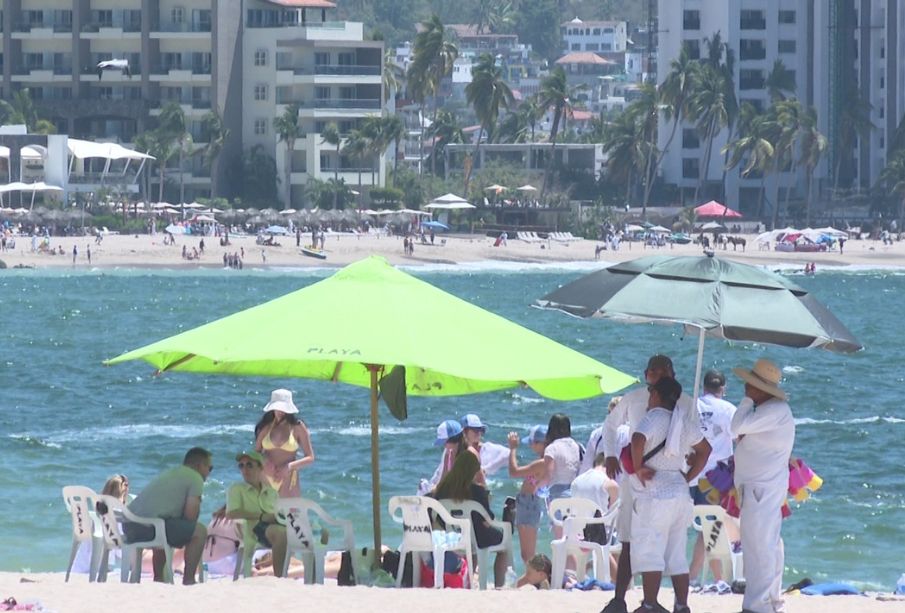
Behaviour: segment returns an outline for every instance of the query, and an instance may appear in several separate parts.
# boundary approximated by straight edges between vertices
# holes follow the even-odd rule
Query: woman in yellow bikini
[[[283,388],[272,391],[271,400],[263,409],[264,415],[255,427],[256,449],[262,453],[265,459],[264,472],[269,483],[278,493],[281,498],[300,496],[298,470],[314,462],[315,458],[308,429],[305,423],[297,418],[298,410],[292,401],[292,392]],[[298,449],[303,451],[303,457],[298,458]]]

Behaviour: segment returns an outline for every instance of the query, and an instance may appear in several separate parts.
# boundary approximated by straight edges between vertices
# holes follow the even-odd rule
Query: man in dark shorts
[[[186,453],[182,465],[164,472],[147,485],[127,507],[136,515],[147,518],[160,518],[164,520],[168,544],[175,548],[185,548],[184,557],[185,562],[183,578],[183,585],[194,584],[207,533],[206,527],[197,521],[199,516],[204,482],[212,471],[211,452],[196,446]],[[154,527],[128,522],[123,525],[127,542],[145,541],[154,538]],[[154,581],[164,581],[164,567],[166,559],[163,550],[153,549]]]
[[[278,577],[282,576],[287,550],[286,526],[276,522],[275,505],[278,499],[278,494],[269,484],[264,476],[263,469],[264,458],[257,450],[241,451],[236,457],[237,466],[243,478],[243,482],[233,484],[227,492],[226,518],[235,520],[240,519],[245,520],[244,538],[246,550],[254,548],[257,543],[272,549],[274,574]]]

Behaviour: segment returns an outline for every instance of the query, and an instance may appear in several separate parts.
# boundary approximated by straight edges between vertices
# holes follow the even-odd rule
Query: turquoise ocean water
[[[323,279],[326,271],[132,271],[3,271],[0,288],[0,570],[60,571],[67,560],[71,527],[59,491],[64,484],[85,484],[99,490],[110,473],[125,472],[135,493],[159,471],[179,462],[186,448],[199,444],[213,450],[215,469],[204,491],[204,516],[223,502],[225,487],[239,478],[231,455],[252,441],[252,428],[273,387],[290,387],[312,432],[317,462],[302,472],[303,493],[321,502],[332,513],[355,521],[357,541],[366,545],[371,539],[368,399],[366,390],[321,382],[170,374],[157,378],[144,362],[103,368],[101,360]],[[854,582],[865,587],[889,589],[905,568],[905,488],[901,480],[905,461],[901,324],[905,272],[840,270],[795,279],[825,302],[868,348],[854,356],[707,340],[704,367],[731,368],[765,355],[782,364],[798,425],[796,450],[825,480],[825,486],[785,522],[787,581],[797,577]],[[639,374],[650,352],[671,353],[683,384],[692,385],[696,342],[676,327],[579,320],[529,307],[532,300],[585,272],[577,269],[489,269],[476,266],[454,270],[415,270],[414,275],[630,373]],[[389,495],[415,492],[419,478],[431,475],[438,459],[433,430],[441,420],[475,411],[489,424],[488,439],[503,443],[509,429],[523,430],[559,410],[571,415],[575,437],[583,442],[602,418],[607,398],[565,404],[541,399],[527,389],[487,395],[446,399],[409,399],[409,420],[399,423],[381,406],[381,454],[384,507]],[[491,481],[495,509],[518,488],[516,482],[498,474]],[[384,542],[397,544],[400,532],[384,515]],[[739,401],[742,385],[730,376],[728,399]],[[412,304],[409,317],[433,317]],[[437,319],[436,326],[468,324]]]

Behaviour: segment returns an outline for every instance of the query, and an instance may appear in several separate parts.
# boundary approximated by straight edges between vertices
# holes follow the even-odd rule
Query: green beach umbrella
[[[577,279],[536,301],[535,307],[559,310],[578,317],[599,317],[634,323],[645,322],[680,324],[700,330],[694,393],[699,389],[705,335],[726,339],[773,344],[792,347],[817,347],[844,353],[859,351],[863,347],[847,328],[807,291],[785,278],[762,268],[710,256],[650,256],[620,263]]]
[[[578,400],[619,390],[635,382],[634,378],[506,319],[482,309],[390,266],[382,257],[370,257],[343,268],[327,279],[273,300],[129,352],[104,362],[108,365],[141,358],[163,372],[168,371],[322,379],[370,388],[371,430],[375,551],[379,551],[380,535],[378,432],[377,400],[379,379],[398,366],[405,367],[405,384],[408,395],[445,396],[481,393],[526,386],[543,396],[557,400]]]

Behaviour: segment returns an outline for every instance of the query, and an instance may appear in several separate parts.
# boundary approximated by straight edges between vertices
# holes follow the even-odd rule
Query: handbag
[[[633,464],[631,453],[631,443],[630,443],[621,449],[620,456],[620,461],[622,464],[624,471],[628,474],[635,474],[635,468]],[[645,463],[649,460],[665,447],[666,441],[665,439],[653,449],[643,456],[643,463]]]

